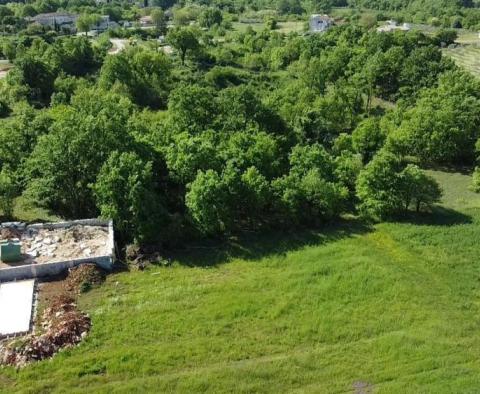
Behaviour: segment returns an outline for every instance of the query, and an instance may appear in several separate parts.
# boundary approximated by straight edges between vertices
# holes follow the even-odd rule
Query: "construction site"
[[[99,281],[112,267],[115,257],[113,222],[94,219],[88,219],[58,223],[27,224],[16,222],[0,224],[0,363],[22,363],[46,357],[55,353],[59,348],[77,343],[83,338],[90,326],[88,317],[76,309],[75,296],[83,287]],[[6,342],[18,336],[25,336],[29,344],[19,352],[10,348]],[[38,299],[42,299],[43,310],[40,317],[36,320]],[[35,322],[41,326],[35,328]]]
[[[66,269],[87,262],[92,262],[108,270],[113,263],[114,255],[114,244],[113,225],[111,221],[105,221],[94,219],[66,222],[27,225],[23,223],[3,223],[0,228],[0,282],[10,281],[22,279],[29,279],[57,274]]]

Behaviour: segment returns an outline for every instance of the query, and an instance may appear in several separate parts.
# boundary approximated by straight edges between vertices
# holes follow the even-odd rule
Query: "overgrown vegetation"
[[[462,69],[462,49],[457,46],[459,28],[480,29],[480,13],[476,3],[467,1],[287,0],[260,2],[207,1],[181,4],[168,0],[145,0],[143,7],[125,2],[38,1],[0,5],[0,55],[11,68],[0,82],[0,209],[4,219],[45,220],[102,216],[114,219],[118,243],[169,262],[142,272],[114,274],[103,287],[91,289],[91,281],[79,281],[81,302],[92,318],[92,332],[78,348],[63,351],[52,360],[17,371],[5,367],[0,373],[0,391],[158,391],[263,392],[291,391],[470,392],[478,387],[478,307],[474,301],[478,288],[477,240],[479,235],[480,189],[480,81]],[[30,23],[29,16],[61,10],[77,13],[78,37],[56,23],[49,27]],[[338,23],[323,34],[306,34],[309,13],[333,13]],[[431,25],[410,31],[376,32],[377,25],[388,18]],[[89,30],[100,22],[103,14],[120,25],[93,39]],[[142,256],[134,256],[143,268]]]
[[[3,202],[6,215],[11,217],[13,197],[20,195],[62,217],[77,218],[100,215],[114,219],[121,241],[178,245],[184,240],[206,236],[220,237],[246,230],[320,225],[351,212],[383,219],[427,209],[440,197],[439,187],[419,167],[438,164],[474,166],[480,109],[479,83],[442,56],[440,46],[444,40],[415,31],[380,34],[354,24],[336,27],[321,35],[282,34],[271,30],[226,33],[221,43],[214,35],[223,15],[212,10],[199,14],[199,24],[209,30],[203,31],[194,26],[170,28],[166,39],[174,48],[173,56],[143,45],[130,46],[116,55],[107,55],[107,46],[95,44],[85,37],[63,37],[50,41],[37,37],[27,43],[10,41],[14,67],[0,86],[11,114],[2,121],[0,132]],[[392,105],[388,110],[375,104],[380,99]],[[386,157],[393,166],[382,162]]]

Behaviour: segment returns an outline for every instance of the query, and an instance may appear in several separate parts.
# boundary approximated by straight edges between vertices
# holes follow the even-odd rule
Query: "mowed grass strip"
[[[277,32],[287,34],[293,32],[302,33],[306,28],[308,24],[308,21],[279,21],[275,30]],[[260,20],[257,22],[233,22],[232,24],[234,31],[245,32],[249,26],[250,27],[257,32],[262,31],[266,29],[266,23]]]
[[[443,50],[446,55],[451,57],[455,62],[459,66],[463,68],[471,73],[476,77],[480,77],[480,46],[477,44],[473,45],[466,45],[451,49],[447,48]]]
[[[317,232],[299,232],[286,235],[253,236],[225,246],[179,252],[173,267],[111,275],[104,286],[82,296],[80,305],[92,315],[93,330],[80,346],[63,352],[51,360],[38,363],[18,371],[8,368],[0,370],[0,391],[11,392],[271,392],[350,392],[370,389],[376,392],[475,392],[480,378],[480,268],[478,247],[480,210],[473,205],[463,212],[457,212],[460,189],[468,195],[468,175],[435,173],[449,192],[434,219],[426,216],[415,223],[390,223],[368,226],[353,220]]]

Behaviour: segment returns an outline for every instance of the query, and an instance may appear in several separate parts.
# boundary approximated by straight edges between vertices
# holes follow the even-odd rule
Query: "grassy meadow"
[[[126,272],[110,275],[105,285],[81,296],[81,307],[90,313],[93,321],[92,332],[79,347],[62,352],[51,360],[38,363],[17,371],[11,368],[0,369],[0,392],[48,393],[173,392],[323,393],[358,392],[393,393],[455,393],[478,392],[480,377],[480,269],[478,241],[480,237],[480,197],[467,189],[471,178],[465,174],[430,171],[444,186],[444,200],[434,213],[416,220],[370,225],[350,218],[320,231],[293,232],[289,234],[252,235],[222,244],[177,251],[172,267],[155,267],[142,272]]]
[[[279,21],[275,30],[276,32],[287,34],[291,32],[296,32],[301,33],[305,31],[305,27],[309,21]],[[244,32],[249,27],[258,32],[263,31],[266,26],[265,22],[258,20],[258,22],[252,22],[254,21],[246,22],[241,21],[232,23],[232,26],[235,31]]]
[[[470,72],[475,76],[480,77],[480,46],[471,44],[473,45],[465,45],[450,49],[451,48],[446,48],[443,50],[444,54],[451,57],[455,62],[459,66]]]
[[[470,72],[477,77],[480,77],[480,39],[478,33],[464,30],[461,30],[456,41],[460,45],[455,48],[447,48],[443,49],[443,53],[453,59],[457,65]]]

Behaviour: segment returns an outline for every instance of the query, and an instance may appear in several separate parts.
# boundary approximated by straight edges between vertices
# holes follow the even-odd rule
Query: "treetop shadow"
[[[432,212],[409,213],[403,217],[395,218],[394,221],[402,223],[408,223],[425,226],[448,226],[464,224],[470,224],[473,222],[472,217],[456,210],[442,206],[438,205],[432,207]]]
[[[251,261],[274,255],[282,255],[309,246],[320,245],[367,233],[373,230],[373,226],[358,219],[342,219],[334,223],[329,224],[321,228],[295,228],[288,232],[274,231],[259,233],[253,232],[240,234],[223,241],[212,241],[208,244],[204,241],[198,245],[193,245],[185,249],[179,249],[172,251],[168,257],[183,265],[193,267],[212,267],[227,263],[233,259],[239,258]]]

